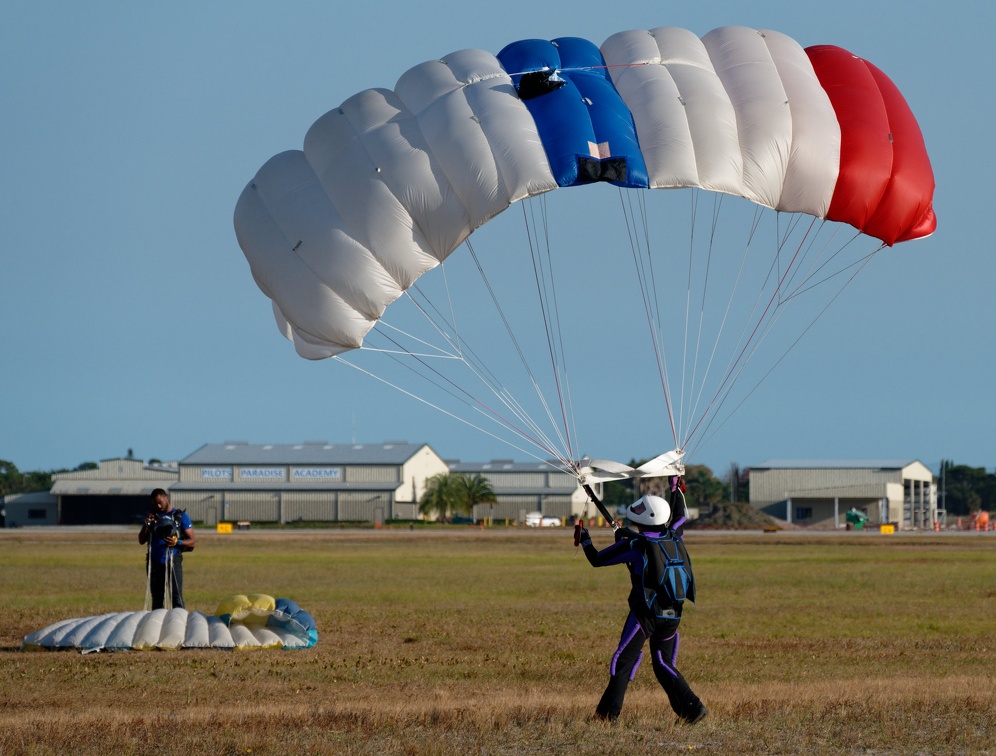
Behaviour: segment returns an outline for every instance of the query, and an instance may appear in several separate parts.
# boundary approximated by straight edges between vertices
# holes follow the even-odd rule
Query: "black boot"
[[[689,712],[682,715],[681,719],[689,725],[698,723],[707,716],[708,711],[704,704],[703,705],[700,700],[695,708],[694,706]]]

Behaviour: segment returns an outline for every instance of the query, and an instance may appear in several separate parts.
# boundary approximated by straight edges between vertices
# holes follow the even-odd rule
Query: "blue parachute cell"
[[[510,71],[513,83],[521,93],[524,78],[537,71],[548,74],[564,84],[523,100],[535,122],[557,183],[561,187],[604,181],[630,188],[645,188],[649,186],[647,170],[640,148],[632,113],[620,96],[607,73],[608,69],[599,49],[588,40],[571,37],[550,41],[533,39],[518,41],[507,46],[496,56],[506,71]]]

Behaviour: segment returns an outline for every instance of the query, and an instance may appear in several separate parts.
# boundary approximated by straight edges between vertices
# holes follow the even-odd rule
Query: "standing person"
[[[626,517],[639,530],[616,529],[614,544],[600,551],[595,548],[586,529],[581,529],[579,539],[588,560],[595,567],[626,563],[631,575],[631,589],[628,599],[630,611],[624,625],[619,645],[611,660],[609,681],[596,709],[596,718],[615,721],[620,714],[628,684],[635,677],[645,641],[649,638],[653,670],[675,713],[686,723],[693,724],[706,717],[707,709],[676,668],[679,640],[678,628],[684,599],[695,601],[695,588],[690,561],[682,541],[683,525],[686,519],[680,479],[672,478],[672,497],[681,513],[670,526],[671,506],[661,497],[646,494],[627,508]]]
[[[184,607],[182,592],[182,552],[193,550],[195,543],[195,536],[190,518],[184,511],[174,509],[165,490],[158,488],[151,493],[152,509],[148,512],[138,537],[139,544],[148,544],[146,561],[147,573],[146,609]],[[167,585],[169,585],[169,595],[167,598]]]

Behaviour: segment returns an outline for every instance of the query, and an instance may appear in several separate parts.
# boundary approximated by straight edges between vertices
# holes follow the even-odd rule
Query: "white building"
[[[750,468],[750,504],[770,515],[796,524],[844,527],[846,512],[853,508],[864,514],[874,523],[892,523],[903,529],[930,529],[938,518],[937,489],[932,472],[919,461],[848,461],[834,460],[812,461],[772,460]]]
[[[382,522],[393,519],[416,519],[418,501],[429,477],[448,471],[445,463],[427,444],[400,442],[376,444],[330,444],[322,441],[297,444],[251,444],[244,442],[229,442],[221,444],[207,444],[179,462],[179,481],[169,489],[174,507],[185,510],[193,520],[213,525],[220,521],[290,522],[301,521],[349,521]]]

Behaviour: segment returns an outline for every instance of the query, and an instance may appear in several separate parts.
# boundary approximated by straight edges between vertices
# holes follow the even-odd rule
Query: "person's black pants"
[[[184,608],[182,593],[182,559],[178,556],[174,556],[171,571],[168,564],[158,563],[152,563],[149,575],[150,589],[152,600],[152,609],[164,608],[167,581],[170,585],[173,608]],[[171,574],[167,575],[168,570]]]
[[[675,666],[679,644],[678,619],[658,621],[649,637],[652,663],[655,676],[667,695],[672,708],[679,717],[688,721],[695,721],[704,706]],[[619,716],[629,682],[634,678],[643,655],[642,649],[648,638],[631,612],[624,626],[619,646],[612,658],[610,666],[610,679],[596,710],[596,716],[612,721]]]

